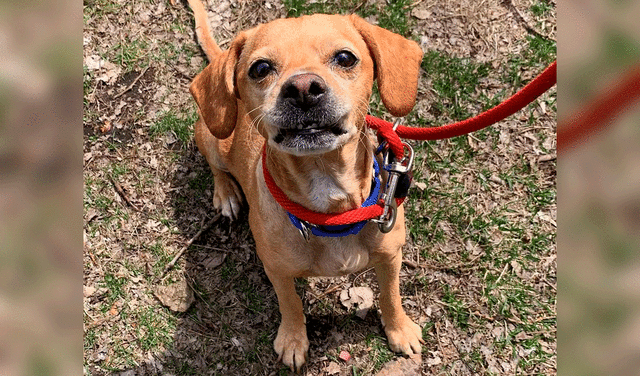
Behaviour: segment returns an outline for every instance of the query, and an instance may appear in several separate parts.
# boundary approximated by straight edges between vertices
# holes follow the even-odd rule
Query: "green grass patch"
[[[367,335],[365,341],[366,345],[369,350],[368,355],[370,358],[369,363],[373,363],[373,371],[374,373],[380,370],[385,364],[393,359],[395,355],[389,348],[386,337],[381,336],[376,334],[371,333]]]
[[[165,308],[157,307],[146,307],[140,309],[136,314],[137,321],[136,332],[140,348],[144,350],[156,350],[169,345],[172,341],[172,335],[175,330],[176,318],[170,315],[163,314],[159,311]]]
[[[319,13],[330,14],[348,14],[350,9],[354,9],[360,1],[358,0],[343,0],[331,2],[322,1],[311,3],[307,0],[284,0],[283,3],[287,11],[288,17],[297,17]]]
[[[122,3],[115,2],[111,0],[85,0],[83,3],[83,18],[85,26],[89,20],[94,17],[102,17],[111,14],[116,14],[122,11],[123,6]]]
[[[208,170],[201,170],[197,172],[196,176],[189,180],[188,185],[190,189],[195,190],[202,193],[208,189],[213,189],[213,177],[212,173]]]
[[[406,37],[410,35],[412,20],[410,16],[410,12],[412,8],[413,0],[397,0],[395,1],[388,1],[384,9],[378,13],[378,26],[402,35]]]
[[[245,297],[244,303],[247,309],[252,313],[259,313],[264,311],[264,304],[262,295],[256,291],[254,287],[248,279],[244,278],[245,279],[239,279],[235,286],[235,288],[239,291],[239,295]]]
[[[438,98],[432,104],[436,117],[442,116],[446,116],[454,120],[460,120],[468,118],[472,115],[466,108],[466,105],[475,93],[481,79],[489,75],[491,68],[490,64],[486,63],[478,63],[470,59],[455,57],[443,52],[431,50],[425,53],[421,66],[425,70],[427,75],[432,81],[432,89],[438,94]]]
[[[171,133],[180,144],[183,149],[187,147],[193,138],[193,126],[197,119],[197,113],[193,111],[189,113],[177,113],[173,111],[168,111],[159,117],[158,121],[150,127],[149,132],[152,138]]]
[[[103,279],[102,287],[107,288],[108,292],[105,301],[106,304],[102,304],[102,311],[103,313],[110,309],[112,304],[119,299],[125,299],[125,287],[127,283],[127,277],[118,277],[111,273],[106,273]]]
[[[470,312],[463,299],[458,297],[455,291],[452,290],[448,285],[444,285],[443,290],[442,301],[445,303],[448,315],[461,329],[466,330],[469,325]]]
[[[167,253],[166,247],[159,241],[148,247],[150,252],[154,257],[155,262],[153,266],[153,272],[154,276],[160,275],[163,271],[166,265],[170,262],[173,257],[168,251]],[[179,268],[179,264],[176,264],[175,268]]]
[[[132,71],[138,66],[140,61],[144,61],[148,51],[148,42],[142,39],[135,39],[127,42],[121,42],[112,48],[113,58],[114,63],[122,67],[125,74],[126,73]]]
[[[534,16],[539,17],[547,16],[549,13],[555,10],[555,6],[548,0],[542,0],[537,2],[530,6],[530,9]]]
[[[86,65],[83,65],[83,98],[84,102],[83,103],[85,107],[85,109],[88,104],[88,96],[93,92],[92,87],[93,75],[88,69]]]
[[[512,56],[508,61],[506,67],[506,72],[503,80],[515,88],[520,88],[523,84],[520,72],[525,68],[531,67],[542,68],[550,64],[556,59],[557,53],[556,41],[543,38],[539,36],[531,36],[526,36],[527,46],[520,54]]]
[[[404,36],[409,36],[411,31],[412,21],[410,14],[412,7],[413,1],[409,0],[400,0],[385,2],[380,6],[365,4],[363,5],[361,0],[320,1],[312,3],[307,0],[283,0],[287,13],[288,17],[297,17],[319,13],[330,14],[350,14],[354,12],[364,18],[370,16],[377,16],[378,26]]]

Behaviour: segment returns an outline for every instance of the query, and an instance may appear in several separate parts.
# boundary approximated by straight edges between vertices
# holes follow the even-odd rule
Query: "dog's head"
[[[379,27],[371,25],[356,15],[344,16],[318,14],[294,19],[280,19],[240,33],[223,53],[195,78],[190,90],[198,105],[201,117],[216,138],[226,138],[232,133],[237,121],[238,100],[242,101],[250,119],[272,147],[292,154],[303,155],[327,152],[347,143],[363,126],[374,79],[377,79],[382,100],[389,112],[395,116],[404,116],[410,111],[415,102],[422,51],[416,43]]]

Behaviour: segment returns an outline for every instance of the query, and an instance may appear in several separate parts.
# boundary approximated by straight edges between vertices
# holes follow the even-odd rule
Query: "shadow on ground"
[[[155,354],[148,362],[119,375],[276,375],[290,372],[278,360],[272,346],[280,320],[276,295],[255,252],[255,246],[248,224],[248,209],[246,206],[236,221],[222,217],[198,237],[183,256],[182,269],[189,287],[194,293],[195,301],[185,313],[174,313],[178,319],[171,348],[160,355]],[[175,211],[174,222],[184,237],[185,243],[200,230],[202,218],[213,218],[217,213],[212,204],[213,183],[208,165],[194,146],[182,153],[179,165],[186,167],[174,175],[171,184],[172,195],[169,201]],[[363,320],[344,312],[333,312],[329,306],[326,314],[307,314],[307,329],[310,342],[310,359],[303,373],[320,374],[331,359],[326,358],[327,351],[382,333],[379,316],[374,310]],[[303,298],[306,313],[310,312],[305,298],[305,281],[298,281],[298,292]]]

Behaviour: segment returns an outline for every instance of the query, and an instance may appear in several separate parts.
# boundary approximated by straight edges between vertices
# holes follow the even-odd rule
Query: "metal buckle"
[[[414,152],[411,146],[407,142],[402,142],[403,148],[408,153],[399,160],[391,159],[388,147],[383,149],[384,169],[389,172],[387,183],[382,193],[380,200],[383,204],[383,214],[377,219],[371,219],[377,223],[381,232],[386,233],[390,232],[395,225],[397,213],[397,204],[394,196],[400,176],[409,172],[412,167],[414,159]]]

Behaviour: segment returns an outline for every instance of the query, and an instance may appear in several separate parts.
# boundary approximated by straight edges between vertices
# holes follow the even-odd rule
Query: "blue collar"
[[[300,219],[288,212],[287,213],[292,224],[302,233],[307,241],[310,233],[316,236],[331,237],[341,237],[349,235],[355,235],[359,233],[366,224],[368,220],[346,225],[326,226],[314,225]],[[374,176],[370,196],[362,203],[361,207],[368,207],[377,204],[381,186],[380,171],[378,163],[374,155]]]

